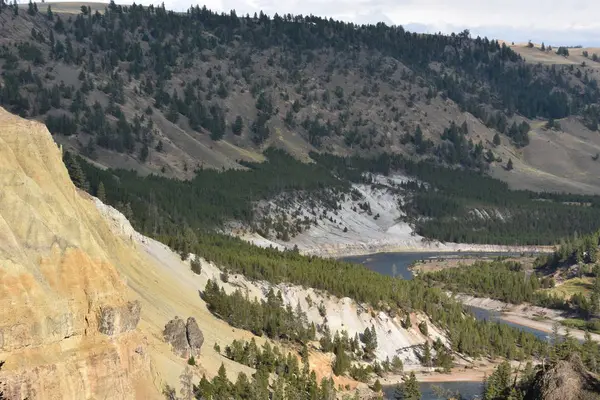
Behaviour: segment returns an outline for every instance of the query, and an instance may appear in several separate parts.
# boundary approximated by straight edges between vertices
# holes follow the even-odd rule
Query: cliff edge
[[[130,291],[117,269],[135,262],[123,241],[114,235],[90,199],[75,188],[62,161],[61,152],[44,125],[17,117],[0,108],[0,360],[5,361],[0,376],[5,397],[9,399],[60,399],[115,398],[121,399],[158,397],[158,393],[150,382],[152,378],[150,359],[145,349],[145,339],[137,328],[142,305]]]

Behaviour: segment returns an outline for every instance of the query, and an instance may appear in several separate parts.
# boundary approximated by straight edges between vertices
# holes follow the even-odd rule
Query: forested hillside
[[[294,208],[289,211],[291,219],[284,221],[269,221],[277,237],[284,242],[326,218],[335,218],[342,201],[352,200],[357,212],[368,212],[370,205],[352,188],[351,183],[376,185],[369,174],[390,175],[398,173],[415,178],[392,188],[405,200],[399,205],[405,213],[404,220],[412,225],[417,233],[427,238],[453,242],[517,245],[552,245],[572,235],[574,231],[585,234],[597,231],[600,227],[600,198],[596,196],[573,195],[510,190],[507,184],[477,172],[439,166],[432,162],[416,162],[401,156],[385,154],[371,158],[334,156],[325,154],[311,153],[314,162],[302,163],[280,150],[268,149],[263,155],[267,161],[260,163],[244,163],[246,170],[228,170],[198,169],[193,179],[184,181],[151,175],[145,177],[128,170],[103,170],[70,153],[65,152],[65,163],[76,185],[121,210],[142,233],[158,238],[183,253],[191,246],[199,232],[229,231],[236,227],[265,234],[261,229],[265,216],[256,212],[256,204],[282,194],[306,200],[310,218]],[[332,214],[317,213],[319,208]]]
[[[197,165],[239,167],[238,160],[261,161],[261,148],[274,144],[301,158],[313,150],[343,153],[391,151],[417,157],[430,157],[438,161],[483,170],[491,164],[507,164],[497,155],[528,145],[530,124],[533,118],[557,119],[575,115],[591,128],[597,127],[599,88],[584,67],[530,65],[503,43],[483,38],[471,38],[467,31],[456,35],[419,35],[383,24],[362,26],[310,16],[218,14],[197,6],[179,14],[157,7],[108,5],[101,13],[83,5],[79,14],[59,14],[52,11],[52,5],[30,3],[28,7],[1,6],[0,103],[17,114],[45,121],[59,142],[104,165],[114,167],[132,167],[143,173],[153,172],[190,178]]]

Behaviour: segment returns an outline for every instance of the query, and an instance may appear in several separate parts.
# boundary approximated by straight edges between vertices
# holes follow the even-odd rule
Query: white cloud
[[[205,0],[208,8],[220,11],[227,11],[234,9],[240,14],[251,13],[262,11],[270,15],[276,14],[310,14],[359,23],[375,23],[380,21],[412,27],[419,26],[422,31],[447,33],[470,29],[472,33],[513,41],[544,41],[551,44],[600,44],[600,40],[596,39],[600,26],[600,1],[588,0],[483,0],[351,0],[286,0],[282,1],[270,0]],[[164,2],[168,8],[183,10],[191,5],[184,0],[168,0]]]

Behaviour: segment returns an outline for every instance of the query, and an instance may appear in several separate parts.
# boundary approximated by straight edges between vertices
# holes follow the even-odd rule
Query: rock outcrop
[[[186,333],[188,342],[190,349],[191,355],[195,357],[199,357],[201,348],[204,342],[204,338],[203,334],[198,325],[194,317],[188,317],[186,324]]]
[[[187,359],[192,356],[197,357],[200,355],[200,350],[204,341],[204,337],[203,334],[199,328],[195,318],[189,317],[185,323],[180,317],[176,317],[167,323],[163,332],[163,337],[166,342],[170,344],[173,352],[180,357]]]
[[[132,249],[115,236],[88,196],[75,188],[62,161],[61,152],[44,125],[14,116],[0,108],[0,360],[5,361],[0,376],[5,397],[11,399],[76,399],[109,398],[113,399],[158,398],[158,394],[148,393],[146,388],[151,387],[150,360],[144,349],[146,342],[137,328],[140,317],[140,305],[118,272],[118,268],[131,264]]]
[[[98,328],[101,333],[111,336],[134,330],[139,324],[141,307],[140,302],[136,300],[137,301],[131,301],[124,305],[119,307],[105,306],[100,307],[100,310],[98,316]]]
[[[577,354],[573,354],[568,360],[561,360],[544,370],[538,372],[525,396],[526,400],[587,400],[600,399],[600,379],[586,370],[580,358]]]
[[[172,351],[180,357],[185,358],[189,358],[189,345],[186,332],[186,326],[184,321],[177,317],[167,323],[164,330],[163,335],[165,341],[171,345]]]

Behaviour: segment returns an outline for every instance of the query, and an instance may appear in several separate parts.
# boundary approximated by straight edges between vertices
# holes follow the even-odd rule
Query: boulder
[[[176,317],[167,323],[163,332],[164,340],[172,345],[172,351],[178,356],[186,359],[192,356],[196,357],[200,355],[200,350],[203,344],[204,340],[203,334],[194,317],[189,317],[186,322],[178,317]]]
[[[185,358],[189,358],[190,354],[190,348],[187,337],[186,325],[184,321],[178,317],[176,317],[167,323],[163,332],[163,337],[166,342],[171,344],[173,352],[180,357]]]
[[[203,344],[204,340],[203,334],[198,325],[194,317],[190,317],[187,319],[186,328],[187,338],[190,350],[192,356],[196,357],[200,355],[200,350]]]

